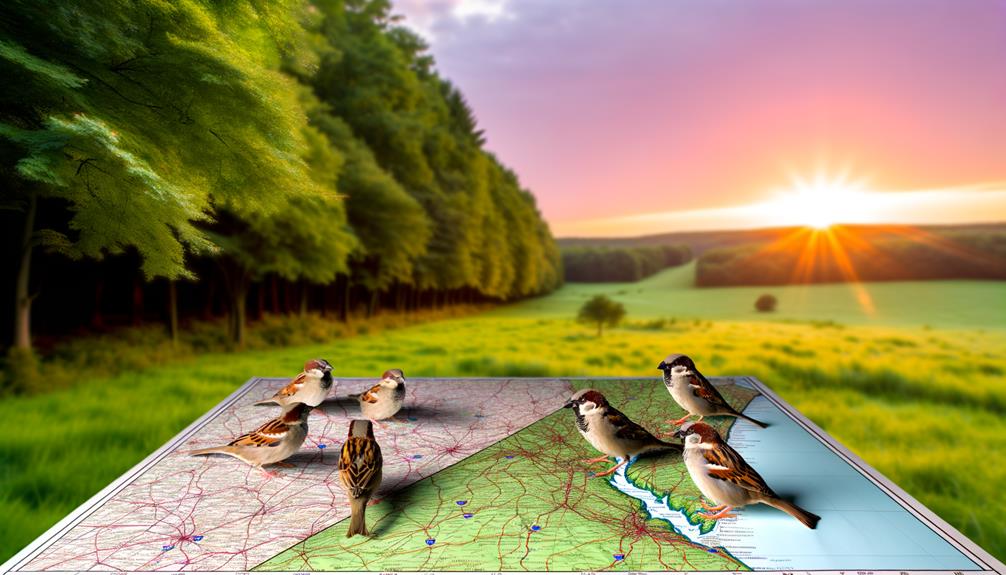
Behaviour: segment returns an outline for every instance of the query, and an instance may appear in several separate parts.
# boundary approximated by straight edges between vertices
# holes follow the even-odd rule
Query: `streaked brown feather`
[[[722,410],[727,413],[735,413],[735,411],[714,386],[703,378],[699,378],[696,374],[692,373],[689,376],[689,383],[692,391],[696,396],[705,400],[717,408]]]
[[[732,447],[725,443],[721,443],[714,449],[703,450],[703,456],[710,464],[728,468],[721,470],[709,470],[709,476],[738,485],[750,491],[776,497],[774,493],[764,480]]]
[[[380,448],[376,441],[361,437],[349,437],[343,445],[338,465],[338,476],[352,498],[357,498],[370,495],[377,485],[383,463]]]
[[[300,374],[292,380],[275,394],[274,397],[289,397],[293,395],[298,391],[299,391],[304,384],[307,378],[307,373],[305,372]]]
[[[242,435],[232,441],[227,445],[234,446],[248,446],[253,447],[274,446],[279,445],[282,439],[290,430],[290,426],[285,423],[280,419],[274,419],[269,421],[253,431]]]
[[[605,416],[610,424],[616,428],[616,437],[644,441],[658,441],[653,435],[641,426],[632,421],[622,413],[613,407],[609,407]]]
[[[360,396],[360,400],[370,403],[377,403],[378,399],[376,395],[382,387],[379,384],[374,386]]]

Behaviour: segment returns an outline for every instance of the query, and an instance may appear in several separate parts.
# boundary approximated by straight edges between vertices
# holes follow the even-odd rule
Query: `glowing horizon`
[[[536,196],[540,209],[556,235],[633,235],[681,230],[750,228],[803,223],[758,210],[793,183],[794,173],[812,181],[820,173],[859,184],[870,214],[847,213],[843,201],[816,211],[818,219],[854,223],[860,220],[898,224],[1006,221],[1006,160],[1006,5],[1006,0],[961,3],[955,0],[827,0],[811,3],[788,0],[761,0],[756,7],[744,2],[625,0],[616,4],[595,0],[520,2],[513,0],[394,0],[394,9],[428,40],[439,70],[465,93],[492,150]],[[803,213],[815,210],[808,195],[773,207]]]
[[[847,188],[839,192],[844,200],[857,202],[855,206],[842,206],[825,221],[813,221],[816,216],[798,212],[812,198],[798,198],[796,190],[788,187],[768,193],[763,201],[731,206],[632,214],[587,220],[550,222],[554,234],[558,237],[627,237],[678,232],[734,230],[785,227],[827,228],[837,225],[873,224],[880,225],[956,225],[997,223],[1006,222],[1006,216],[1001,215],[1001,209],[1006,203],[1006,182],[942,189],[893,191],[872,191],[867,188]],[[836,207],[830,200],[825,207]],[[788,204],[792,209],[779,209]],[[947,213],[951,206],[955,212]]]

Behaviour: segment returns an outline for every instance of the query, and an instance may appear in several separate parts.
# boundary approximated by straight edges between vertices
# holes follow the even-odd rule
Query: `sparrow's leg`
[[[714,514],[704,513],[701,512],[696,514],[701,517],[712,520],[717,520],[727,518],[735,517],[737,516],[731,513],[733,508],[730,506],[726,506],[722,510]]]
[[[621,460],[623,461],[618,462],[615,466],[601,473],[594,474],[594,477],[602,477],[607,476],[612,474],[620,467],[626,463],[626,460]]]
[[[697,421],[699,422],[703,422],[702,421],[704,417],[704,415],[700,415]]]
[[[264,468],[261,464],[255,464],[253,467],[263,474],[264,477],[271,478],[275,478],[279,475],[275,472],[269,471]]]
[[[686,414],[685,416],[677,420],[667,420],[666,423],[670,423],[674,425],[679,426],[686,421],[692,417],[692,414]]]
[[[582,460],[582,463],[586,463],[590,464],[604,462],[608,461],[608,456],[603,456],[595,458]]]
[[[706,501],[704,498],[701,502],[703,507],[707,511],[715,512],[720,511],[729,506],[725,504],[719,505],[715,505]]]

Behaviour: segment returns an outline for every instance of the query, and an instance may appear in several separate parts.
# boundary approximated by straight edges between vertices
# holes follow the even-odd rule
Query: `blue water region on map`
[[[770,486],[783,497],[792,498],[801,506],[821,516],[818,528],[812,531],[785,513],[764,505],[752,505],[737,511],[737,517],[718,521],[713,529],[705,534],[670,503],[669,497],[656,494],[629,481],[623,466],[610,480],[615,488],[640,501],[652,517],[667,521],[674,530],[714,552],[720,547],[754,570],[982,570],[975,563],[894,500],[884,491],[760,394],[743,410],[747,414],[770,425],[763,430],[741,419],[731,427],[728,442],[760,472]]]

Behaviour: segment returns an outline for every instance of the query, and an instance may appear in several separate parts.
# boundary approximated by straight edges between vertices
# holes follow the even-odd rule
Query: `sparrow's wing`
[[[377,403],[378,399],[377,395],[381,388],[380,384],[375,385],[367,391],[360,395],[359,399],[364,402],[371,403]]]
[[[732,483],[751,491],[775,497],[776,495],[759,474],[731,447],[724,443],[712,449],[704,450],[703,455],[709,465],[707,468],[709,476]]]
[[[712,405],[723,410],[731,413],[735,411],[710,382],[692,373],[688,375],[690,388],[695,395],[705,400]]]
[[[234,446],[263,447],[267,446],[270,447],[278,446],[288,433],[291,427],[278,418],[269,421],[254,431],[240,436],[227,445]]]
[[[626,416],[615,408],[609,407],[605,416],[609,423],[616,428],[616,437],[633,440],[642,441],[651,441],[656,439],[653,435],[641,426],[632,421]]]
[[[338,473],[340,479],[350,493],[351,497],[356,498],[375,488],[376,479],[379,475],[383,462],[379,446],[376,441],[361,437],[351,437],[344,443],[338,465]]]
[[[307,372],[303,372],[294,378],[285,386],[281,389],[273,396],[274,398],[285,397],[289,397],[293,395],[302,388],[308,377]]]

